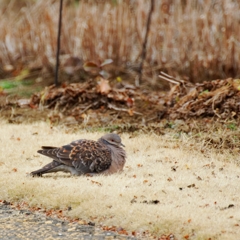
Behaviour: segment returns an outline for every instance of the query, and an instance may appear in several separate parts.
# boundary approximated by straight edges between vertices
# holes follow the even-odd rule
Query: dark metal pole
[[[59,83],[58,78],[59,62],[60,46],[60,41],[62,20],[62,6],[63,0],[60,0],[59,18],[58,24],[58,28],[57,43],[57,47],[56,60],[55,77],[55,86],[57,87]]]
[[[151,18],[154,8],[154,0],[151,0],[151,4],[149,12],[147,21],[146,26],[146,31],[144,40],[142,48],[141,58],[141,62],[139,68],[139,80],[138,84],[141,84],[142,80],[142,74],[144,61],[146,57],[146,51],[148,36],[151,22]]]

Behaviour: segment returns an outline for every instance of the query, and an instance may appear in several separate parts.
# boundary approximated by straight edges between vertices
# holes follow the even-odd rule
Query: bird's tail
[[[59,169],[63,164],[58,162],[54,160],[52,162],[46,165],[42,168],[38,170],[31,172],[30,175],[34,176],[32,177],[37,176],[41,176],[46,173],[56,172],[60,170]]]

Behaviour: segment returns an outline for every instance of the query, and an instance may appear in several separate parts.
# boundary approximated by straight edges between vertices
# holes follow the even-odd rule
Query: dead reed
[[[153,77],[161,69],[172,75],[181,75],[194,82],[210,79],[219,78],[234,77],[240,74],[239,64],[240,56],[240,24],[240,3],[235,0],[219,0],[189,1],[177,0],[173,1],[157,0],[155,6],[150,31],[147,49],[147,56],[145,64],[145,76],[151,73]],[[61,45],[61,53],[79,57],[84,60],[101,61],[108,58],[112,58],[116,66],[131,66],[138,63],[141,51],[149,5],[149,1],[89,1],[66,1],[63,12],[63,23]],[[54,61],[56,50],[56,42],[59,1],[20,1],[12,0],[10,1],[2,1],[0,11],[1,16],[0,29],[0,67],[6,69],[6,65],[13,65],[14,69],[32,67],[45,67]],[[152,83],[159,80],[152,78]]]

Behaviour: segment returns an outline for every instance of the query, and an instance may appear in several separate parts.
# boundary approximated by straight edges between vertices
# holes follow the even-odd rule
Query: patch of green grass
[[[1,80],[0,83],[0,87],[5,90],[9,90],[17,87],[24,86],[30,86],[34,84],[34,80],[30,79],[20,80],[12,80],[9,79],[5,80]]]
[[[1,81],[0,84],[0,86],[1,88],[7,90],[5,89],[10,89],[15,88],[20,85],[19,84],[19,83],[14,81],[6,80],[5,81]]]
[[[112,132],[119,129],[121,127],[118,125],[110,125],[112,126],[100,127],[91,127],[86,130],[89,130],[91,132]]]
[[[175,125],[173,122],[167,122],[165,126],[165,128],[167,128],[174,129]]]
[[[227,128],[234,131],[237,130],[237,127],[235,123],[229,123],[228,125],[227,123]]]
[[[21,80],[21,84],[24,86],[31,86],[36,82],[32,79],[26,79],[22,81]]]
[[[202,91],[199,95],[203,95],[210,92],[208,91],[210,90],[206,90]]]
[[[9,94],[15,94],[21,97],[23,97],[30,98],[33,93],[41,91],[43,87],[39,86],[35,86],[35,80],[33,79],[14,80],[12,80],[8,79],[6,80],[1,80],[0,83],[0,88]]]

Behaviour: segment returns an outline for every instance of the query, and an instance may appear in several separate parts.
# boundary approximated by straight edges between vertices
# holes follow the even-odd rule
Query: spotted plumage
[[[43,146],[41,150],[38,150],[38,153],[49,157],[53,159],[53,161],[42,168],[38,170],[31,172],[31,176],[42,176],[42,174],[61,171],[69,172],[73,175],[91,174],[95,174],[99,173],[108,174],[114,173],[123,169],[126,159],[126,151],[120,146],[125,146],[121,143],[121,139],[118,134],[111,133],[105,135],[96,141],[83,139],[78,140],[74,141],[67,145],[60,147],[55,147]]]

